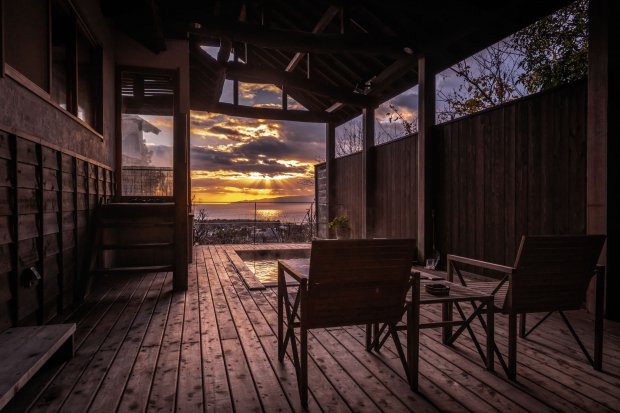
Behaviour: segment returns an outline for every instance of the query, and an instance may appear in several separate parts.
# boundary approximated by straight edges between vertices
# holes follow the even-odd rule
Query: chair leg
[[[307,330],[303,325],[300,329],[300,372],[299,383],[300,397],[302,406],[307,407],[308,403],[308,386],[307,355]]]
[[[487,370],[494,371],[494,365],[495,367],[494,359],[495,345],[494,334],[495,336],[494,305],[493,300],[487,303],[487,312],[486,345],[486,354]]]
[[[519,321],[519,337],[521,338],[525,338],[526,334],[526,313],[521,313]]]
[[[512,380],[516,380],[517,358],[517,313],[509,313],[509,326],[508,330],[509,335],[508,340],[508,377]]]
[[[365,343],[366,351],[371,351],[372,347],[373,339],[372,333],[373,329],[372,328],[372,324],[366,324],[365,339]]]
[[[414,306],[410,303],[407,307],[407,325],[408,329],[407,334],[407,358],[408,366],[407,377],[409,381],[410,387],[413,391],[418,391],[419,383],[419,305]]]
[[[595,370],[602,371],[603,344],[604,324],[603,318],[604,316],[604,296],[605,274],[605,266],[597,266],[595,272],[596,282],[595,297],[596,301],[595,306],[595,323],[594,327],[595,331],[594,336],[594,361],[593,366]]]

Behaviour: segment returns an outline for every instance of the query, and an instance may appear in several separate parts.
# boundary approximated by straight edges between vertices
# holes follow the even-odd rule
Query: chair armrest
[[[479,260],[448,254],[447,259],[448,263],[453,262],[457,262],[473,266],[480,268],[492,270],[500,272],[507,274],[512,274],[515,268],[511,267],[497,264]]]
[[[301,283],[306,283],[308,279],[308,278],[307,274],[302,274],[295,268],[282,261],[278,261],[278,264],[280,268],[281,268],[283,273],[288,273],[292,278]]]
[[[448,281],[453,282],[454,280],[453,270],[456,270],[459,279],[464,286],[467,285],[458,268],[454,264],[457,262],[480,268],[496,271],[506,274],[506,276],[501,281],[500,285],[504,283],[513,272],[515,268],[511,267],[464,257],[448,254],[447,257],[447,275]]]

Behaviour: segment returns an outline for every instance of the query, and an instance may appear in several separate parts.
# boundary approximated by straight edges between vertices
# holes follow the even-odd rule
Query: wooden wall
[[[327,167],[325,163],[315,165],[315,196],[317,231],[318,236],[322,238],[328,238],[328,207],[327,203],[328,199],[327,174]]]
[[[434,203],[437,213],[437,247],[443,253],[459,254],[500,263],[513,264],[521,234],[562,234],[585,233],[586,175],[586,83],[581,81],[517,101],[479,114],[438,126],[434,135],[437,179]]]
[[[416,161],[417,155],[417,135],[408,137],[375,147],[376,171],[376,186],[375,197],[373,201],[375,210],[375,220],[370,231],[374,237],[401,238],[409,237],[416,238],[417,228],[417,165]]]
[[[356,153],[336,159],[335,166],[335,184],[336,188],[335,197],[335,212],[336,216],[348,216],[350,224],[350,238],[360,238],[362,229],[362,208],[361,204],[362,194],[362,158],[361,153]]]
[[[445,258],[446,253],[459,254],[512,265],[521,234],[564,234],[585,233],[586,219],[586,82],[580,81],[532,96],[458,120],[436,126],[433,133],[432,146],[431,184],[432,208],[435,212],[437,248]],[[375,219],[371,234],[375,237],[403,237],[416,235],[416,143],[417,135],[405,138],[375,147],[377,189],[374,196]],[[351,221],[351,237],[361,236],[362,154],[356,153],[336,160],[336,210],[338,215],[347,215]]]
[[[78,295],[81,270],[86,259],[92,213],[98,203],[112,196],[113,176],[110,170],[102,165],[87,161],[75,154],[64,152],[32,139],[17,136],[0,131],[0,331],[12,326],[45,323],[71,304]],[[41,281],[31,289],[23,284],[24,270],[34,266],[41,275]]]

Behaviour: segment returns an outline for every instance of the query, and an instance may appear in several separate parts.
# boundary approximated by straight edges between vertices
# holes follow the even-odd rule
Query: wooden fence
[[[586,174],[586,81],[579,81],[435,127],[432,140],[431,188],[432,208],[436,214],[436,246],[442,254],[451,253],[511,264],[514,259],[518,242],[522,234],[564,234],[585,232]],[[375,220],[370,229],[374,237],[415,237],[417,228],[416,203],[417,194],[416,134],[373,148],[376,166],[376,188],[372,202]],[[336,214],[350,216],[353,237],[361,235],[362,211],[362,159],[359,153],[336,159]],[[319,221],[328,219],[319,215]]]
[[[54,317],[58,312],[72,304],[79,292],[79,275],[87,258],[87,248],[92,214],[100,200],[111,197],[113,188],[113,174],[107,167],[87,161],[73,154],[65,153],[29,139],[0,131],[0,307],[0,332],[9,326],[43,323]],[[29,287],[26,283],[30,268],[35,268],[42,278],[36,285]]]

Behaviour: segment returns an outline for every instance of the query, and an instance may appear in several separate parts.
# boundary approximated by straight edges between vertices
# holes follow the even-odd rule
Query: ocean
[[[265,221],[279,221],[285,223],[301,223],[308,220],[308,213],[311,208],[314,212],[314,207],[311,202],[292,203],[278,202],[239,202],[235,203],[219,203],[193,204],[193,211],[196,218],[202,209],[206,214],[206,220],[218,220],[222,219],[255,221],[253,219]]]

